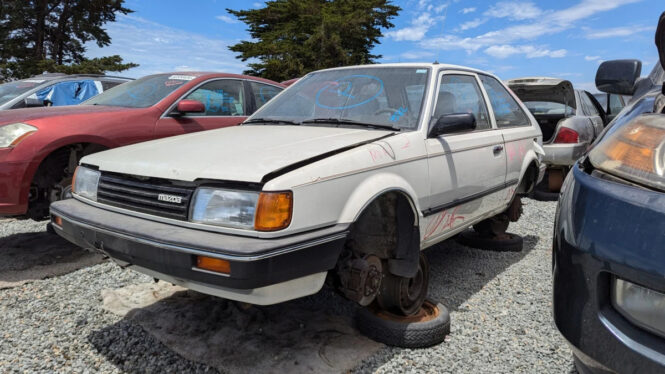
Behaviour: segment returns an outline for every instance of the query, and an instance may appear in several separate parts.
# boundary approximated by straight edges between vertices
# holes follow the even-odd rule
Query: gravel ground
[[[524,216],[509,229],[525,237],[525,249],[520,253],[500,253],[469,249],[450,241],[427,251],[431,269],[430,296],[443,302],[451,311],[452,331],[444,344],[427,349],[416,350],[385,348],[364,362],[359,363],[354,372],[401,373],[421,372],[454,373],[480,372],[487,373],[574,373],[569,349],[554,327],[551,318],[551,237],[555,203],[525,200]],[[105,262],[64,275],[37,281],[0,291],[0,372],[217,372],[212,367],[186,360],[170,350],[138,326],[102,309],[100,290],[150,282],[149,278]],[[318,294],[297,302],[328,305],[338,314],[353,314],[353,307],[327,289]],[[44,231],[44,222],[0,220],[0,249],[4,238],[19,233]]]

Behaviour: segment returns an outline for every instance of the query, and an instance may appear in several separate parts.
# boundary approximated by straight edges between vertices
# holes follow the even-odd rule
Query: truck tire
[[[450,316],[446,307],[440,303],[434,301],[426,300],[423,304],[420,312],[413,316],[406,317],[397,315],[384,311],[377,311],[372,308],[360,308],[356,314],[356,326],[362,334],[376,341],[391,346],[406,348],[425,348],[441,343],[450,332]]]

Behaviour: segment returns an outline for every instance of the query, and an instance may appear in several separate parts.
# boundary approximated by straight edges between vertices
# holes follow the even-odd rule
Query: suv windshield
[[[429,68],[407,67],[392,68],[384,67],[363,67],[359,68],[331,70],[312,73],[304,77],[283,93],[263,106],[247,123],[277,123],[316,126],[326,125],[343,126],[363,126],[371,128],[415,129],[418,125],[429,73]]]
[[[6,83],[0,85],[0,105],[4,104],[17,97],[21,95],[42,84],[45,80],[37,79],[27,79]]]
[[[84,104],[91,105],[117,106],[121,107],[140,108],[144,108],[152,106],[189,81],[197,77],[187,75],[158,74],[145,77],[116,86],[86,101]]]

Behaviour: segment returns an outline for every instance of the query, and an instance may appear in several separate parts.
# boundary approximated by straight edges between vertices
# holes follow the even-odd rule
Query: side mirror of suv
[[[655,39],[656,45],[659,53],[660,63],[665,71],[665,12],[663,12],[660,17],[656,32]]]
[[[635,88],[635,83],[641,73],[642,63],[638,60],[631,59],[629,60],[613,60],[602,62],[596,73],[595,82],[597,89],[606,93],[622,95],[633,95]]]
[[[431,128],[429,132],[429,137],[434,138],[444,134],[456,133],[474,130],[476,127],[476,120],[474,115],[470,113],[454,113],[440,116],[436,122]]]
[[[177,115],[184,115],[188,113],[202,113],[206,111],[205,105],[201,101],[185,99],[178,102],[176,109],[172,114]]]

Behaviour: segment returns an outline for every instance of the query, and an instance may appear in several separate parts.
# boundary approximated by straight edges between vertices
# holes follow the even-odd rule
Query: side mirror
[[[429,132],[429,137],[434,138],[444,134],[447,134],[474,130],[476,127],[476,120],[474,115],[469,113],[455,113],[453,114],[442,115],[431,128]]]
[[[191,100],[185,99],[178,102],[176,109],[177,114],[183,115],[189,113],[202,113],[206,111],[205,105],[201,102],[196,100]]]
[[[28,98],[24,99],[25,108],[43,107],[48,105],[45,101],[35,98]]]
[[[660,17],[655,36],[655,40],[659,55],[660,63],[665,71],[665,12],[663,12]]]
[[[635,88],[635,82],[640,77],[642,65],[641,61],[637,60],[613,60],[603,62],[599,67],[596,74],[595,83],[598,90],[611,94],[626,95],[633,95]]]

